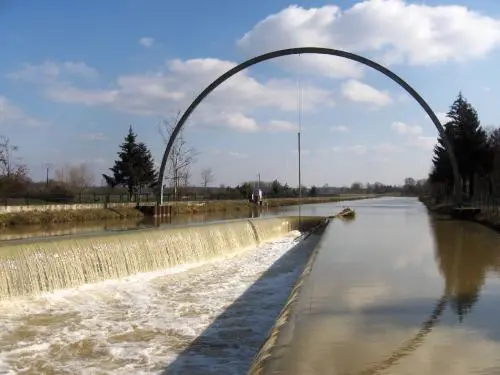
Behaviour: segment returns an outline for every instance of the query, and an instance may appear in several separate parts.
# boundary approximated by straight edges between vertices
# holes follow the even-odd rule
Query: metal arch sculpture
[[[454,193],[455,203],[460,203],[460,178],[457,161],[451,145],[446,135],[443,127],[436,115],[426,102],[409,84],[397,75],[388,69],[372,60],[359,55],[341,50],[318,47],[299,47],[273,51],[255,57],[241,63],[220,76],[209,85],[197,96],[178,121],[172,133],[165,150],[161,164],[157,189],[157,204],[159,204],[163,185],[166,164],[174,142],[181,129],[192,113],[201,102],[215,89],[224,82],[239,72],[258,63],[284,56],[302,54],[315,54],[335,56],[358,62],[374,69],[380,72],[398,84],[416,100],[430,118],[444,141],[454,175]]]

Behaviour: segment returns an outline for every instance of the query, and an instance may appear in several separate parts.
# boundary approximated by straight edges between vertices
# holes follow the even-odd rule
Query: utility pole
[[[301,82],[299,79],[299,98],[298,131],[298,135],[297,133],[298,139],[298,169],[299,191],[299,199],[303,198],[302,197],[302,191],[301,170],[301,132],[302,110],[302,91]]]
[[[302,198],[302,191],[301,168],[301,133],[302,111],[302,87],[300,77],[299,79],[299,88],[298,99],[299,103],[298,124],[298,135],[297,133],[298,139],[298,169],[299,191],[299,225],[301,224],[301,220]]]
[[[49,183],[49,174],[50,170],[53,166],[53,164],[51,163],[44,163],[43,166],[45,166],[46,170],[46,187],[48,187]]]
[[[260,173],[258,173],[258,187],[260,190],[260,186],[261,180]]]

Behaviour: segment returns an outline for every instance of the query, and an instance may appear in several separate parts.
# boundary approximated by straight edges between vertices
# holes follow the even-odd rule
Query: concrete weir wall
[[[297,280],[291,292],[285,305],[281,311],[274,325],[254,359],[247,375],[262,375],[279,373],[283,373],[279,369],[275,369],[275,364],[279,362],[282,350],[286,350],[286,343],[293,339],[293,315],[299,298],[303,291],[306,282],[315,262],[319,249],[318,245],[322,238],[322,236],[328,225],[329,221],[325,220],[311,229],[307,236],[302,242],[303,246],[312,247],[314,248],[308,261],[302,273]]]
[[[0,246],[0,299],[30,295],[78,286],[84,284],[119,278],[139,273],[161,270],[184,264],[197,263],[234,254],[278,238],[293,230],[307,231],[326,219],[319,217],[277,217],[267,218],[236,220],[210,224],[136,230],[117,233],[106,233],[98,235],[79,235],[63,238],[49,238],[36,241],[24,241]]]
[[[5,206],[0,206],[0,214],[18,213],[22,212],[43,211],[69,211],[74,210],[97,209],[101,209],[105,207],[105,203],[96,203],[92,204],[60,204],[38,205],[27,205]],[[109,208],[136,208],[136,203],[128,203],[108,203],[107,206]]]

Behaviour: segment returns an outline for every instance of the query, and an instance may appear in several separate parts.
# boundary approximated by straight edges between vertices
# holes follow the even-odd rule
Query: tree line
[[[478,113],[471,103],[460,92],[450,107],[447,115],[448,121],[442,126],[456,156],[461,184],[460,189],[463,199],[469,202],[483,194],[491,197],[498,196],[500,184],[500,127],[485,128],[481,124]],[[429,175],[428,184],[429,193],[433,196],[436,202],[441,202],[452,196],[454,184],[453,171],[445,146],[445,142],[442,137],[438,137],[438,141],[433,151],[432,168]]]
[[[0,196],[4,198],[7,205],[7,198],[21,198],[27,195],[32,199],[48,202],[62,203],[75,201],[76,196],[91,191],[100,195],[99,202],[103,196],[118,195],[125,195],[129,201],[136,201],[146,194],[152,197],[158,184],[158,169],[148,145],[140,141],[131,125],[119,148],[116,159],[110,168],[110,172],[102,175],[104,186],[96,187],[94,171],[88,164],[66,165],[54,169],[52,165],[47,165],[47,176],[46,181],[35,182],[30,179],[26,165],[20,163],[16,155],[19,150],[7,137],[0,137]],[[193,195],[207,199],[247,199],[256,187],[260,187],[267,197],[288,198],[299,197],[299,189],[277,180],[269,181],[247,181],[234,186],[212,186],[215,176],[211,168],[203,168],[200,174],[201,186],[194,186],[190,183],[192,165],[196,162],[198,151],[188,145],[181,130],[175,141],[168,160],[164,183],[166,200],[190,199]],[[313,197],[321,195],[352,194],[371,194],[400,193],[414,196],[421,190],[422,182],[407,177],[403,186],[387,185],[379,182],[371,183],[354,182],[351,186],[331,187],[326,184],[322,186],[302,187],[302,195]],[[173,131],[176,120],[170,122],[166,121],[160,125],[159,132],[166,146]]]

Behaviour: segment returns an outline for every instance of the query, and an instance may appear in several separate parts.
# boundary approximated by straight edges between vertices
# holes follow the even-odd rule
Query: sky
[[[0,7],[0,133],[19,147],[17,158],[28,166],[33,179],[44,179],[46,168],[87,163],[97,177],[109,170],[130,125],[151,150],[158,165],[165,146],[159,130],[164,122],[171,123],[209,83],[237,64],[262,53],[284,48],[313,46],[340,49],[368,57],[394,71],[420,93],[442,121],[460,89],[477,110],[484,127],[499,126],[500,77],[497,73],[500,54],[500,2],[496,0],[410,2],[399,0],[334,1],[303,1],[261,0],[248,2],[225,0],[200,1],[120,0],[74,2],[1,0]],[[302,183],[308,185],[346,186],[356,181],[401,184],[405,177],[426,178],[438,132],[421,107],[399,86],[380,73],[358,63],[332,56],[296,55],[266,61],[237,74],[215,90],[195,110],[183,130],[186,143],[197,150],[196,163],[192,165],[191,183],[200,184],[202,169],[211,168],[215,178],[212,185],[232,185],[261,176],[262,180],[278,179],[295,187],[298,183],[297,132],[300,124],[302,144]]]

